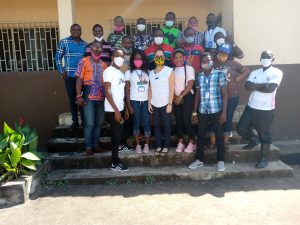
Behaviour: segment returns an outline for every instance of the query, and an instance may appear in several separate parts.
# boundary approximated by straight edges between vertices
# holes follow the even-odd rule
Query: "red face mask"
[[[143,66],[143,61],[139,59],[135,59],[133,62],[136,68],[141,68],[142,64]]]
[[[99,60],[101,56],[101,54],[99,55],[95,55],[95,53],[91,52],[92,58],[96,59],[94,60]]]

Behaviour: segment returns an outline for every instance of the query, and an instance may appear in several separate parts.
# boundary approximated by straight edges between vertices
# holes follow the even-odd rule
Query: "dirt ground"
[[[194,182],[182,181],[147,184],[122,184],[50,187],[45,189],[25,204],[0,210],[0,225],[25,225],[29,224],[44,225],[78,225],[102,224],[106,225],[117,224],[115,225],[128,224],[141,225],[160,224],[169,225],[182,224],[187,225],[200,224],[245,225],[249,224],[262,225],[275,225],[279,224],[286,225],[299,225],[300,213],[300,166],[295,166],[295,172],[294,177],[282,178],[236,179],[225,179],[202,182]]]

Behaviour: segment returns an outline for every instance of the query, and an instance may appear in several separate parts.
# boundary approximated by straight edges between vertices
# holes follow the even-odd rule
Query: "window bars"
[[[0,22],[0,72],[15,72],[34,71],[55,70],[55,65],[54,58],[59,39],[59,30],[57,21],[42,21],[40,22]]]
[[[153,31],[157,28],[162,27],[163,23],[164,25],[165,19],[163,18],[145,18],[146,22],[146,31],[151,34],[153,34]],[[136,23],[137,19],[124,19],[125,24],[125,28],[124,30],[125,34],[129,36],[133,36],[136,32]],[[188,19],[189,18],[176,18],[176,23],[173,25],[180,30],[183,30],[186,26]],[[110,32],[113,32],[114,28],[114,21],[112,20],[110,20]]]

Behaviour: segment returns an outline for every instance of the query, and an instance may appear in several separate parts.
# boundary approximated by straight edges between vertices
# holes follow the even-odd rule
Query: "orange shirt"
[[[80,78],[83,82],[83,85],[85,85],[89,86],[89,92],[88,99],[94,101],[104,101],[105,97],[104,91],[103,72],[107,67],[107,66],[104,62],[100,61],[100,63],[96,63],[93,61],[91,55],[80,60],[77,71],[75,75],[75,76]]]

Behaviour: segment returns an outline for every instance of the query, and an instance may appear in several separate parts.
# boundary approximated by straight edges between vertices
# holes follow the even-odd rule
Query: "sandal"
[[[154,152],[155,155],[160,155],[162,149],[161,148],[157,148]]]
[[[160,152],[160,156],[166,156],[168,152],[168,148],[162,148],[164,149]]]

